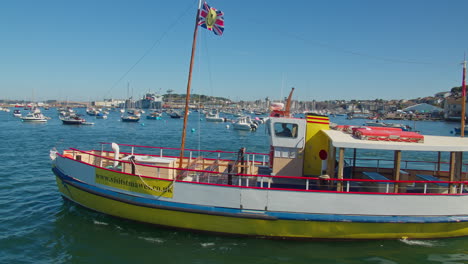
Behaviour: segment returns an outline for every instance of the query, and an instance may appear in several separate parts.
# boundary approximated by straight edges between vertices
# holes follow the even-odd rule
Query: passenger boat
[[[401,131],[390,129],[385,137],[371,137],[364,131],[347,127],[332,131],[328,116],[309,113],[302,119],[292,117],[290,113],[291,91],[284,109],[273,109],[266,124],[269,137],[269,153],[252,153],[243,148],[235,152],[184,149],[187,113],[184,118],[180,155],[176,156],[168,148],[111,143],[103,143],[95,149],[68,148],[62,151],[51,150],[52,167],[59,191],[63,197],[89,209],[114,216],[167,227],[217,233],[272,238],[307,239],[412,239],[468,236],[468,201],[466,164],[463,164],[463,153],[468,151],[468,138],[411,134],[419,140],[409,140]],[[374,152],[372,160],[360,156],[367,150]],[[409,160],[401,158],[416,152],[419,160]],[[420,160],[421,156],[432,156],[432,160]],[[190,80],[187,86],[187,97],[190,97]],[[370,131],[380,130],[375,128],[363,128]],[[204,3],[204,10],[212,10]]]
[[[308,114],[305,119],[272,116],[267,124],[270,135],[270,154],[263,154],[240,151],[236,160],[230,160],[219,156],[215,159],[201,156],[190,150],[191,155],[181,161],[173,156],[163,154],[164,148],[135,146],[122,144],[104,144],[101,150],[66,149],[62,153],[52,152],[53,168],[59,189],[64,197],[93,210],[119,217],[171,227],[230,234],[286,238],[320,238],[341,239],[436,238],[468,235],[468,196],[466,192],[467,176],[462,160],[462,153],[468,150],[468,139],[455,137],[424,136],[424,142],[383,141],[359,139],[344,131],[330,130],[328,117]],[[392,166],[383,166],[384,159],[375,159],[375,167],[364,163],[356,153],[362,149],[387,151],[393,154]],[[434,153],[434,159],[423,169],[420,162],[401,160],[402,153],[412,151]],[[280,133],[284,123],[292,132],[289,137]],[[441,160],[441,153],[447,153],[451,159],[448,165]],[[204,151],[206,156],[214,153],[233,155],[228,152]],[[159,155],[150,154],[156,149],[160,151]],[[352,152],[353,156],[345,156],[345,152]]]

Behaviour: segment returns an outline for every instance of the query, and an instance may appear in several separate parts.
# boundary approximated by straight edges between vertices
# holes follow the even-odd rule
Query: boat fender
[[[114,168],[116,168],[117,167],[119,163],[118,158],[119,160],[119,148],[118,144],[113,142],[114,143],[111,143],[112,150],[114,151]]]

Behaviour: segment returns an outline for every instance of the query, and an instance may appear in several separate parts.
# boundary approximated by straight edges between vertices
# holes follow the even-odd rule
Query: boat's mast
[[[189,71],[187,86],[186,95],[185,109],[183,122],[182,137],[180,151],[179,168],[183,168],[183,163],[185,143],[186,131],[187,122],[189,110],[190,95],[191,85],[192,73],[194,58],[196,47],[196,43],[198,28],[198,22],[200,13],[201,5],[201,0],[199,0],[199,3],[197,12],[196,16],[194,33],[193,38],[191,57]]]
[[[460,133],[461,137],[464,137],[465,122],[466,110],[466,85],[465,81],[466,77],[466,60],[464,55],[463,67],[463,71],[462,88],[462,107],[461,120],[461,124]]]

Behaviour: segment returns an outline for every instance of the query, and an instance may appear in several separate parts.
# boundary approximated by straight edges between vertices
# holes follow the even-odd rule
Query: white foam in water
[[[468,254],[433,254],[428,256],[428,260],[432,262],[438,262],[446,264],[461,264],[468,263]]]
[[[427,247],[432,247],[436,246],[436,245],[434,241],[424,240],[408,240],[407,238],[403,238],[398,241],[400,241],[408,245],[422,246]]]
[[[139,238],[149,242],[156,243],[162,243],[165,241],[159,238],[145,237],[137,237]]]
[[[213,246],[216,244],[212,242],[207,242],[209,243],[201,243],[202,248],[203,247],[208,247]]]
[[[93,223],[97,225],[108,225],[108,223],[102,222],[95,220],[93,220]]]

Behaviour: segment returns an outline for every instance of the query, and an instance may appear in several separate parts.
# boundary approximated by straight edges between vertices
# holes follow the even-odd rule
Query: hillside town
[[[349,100],[307,101],[291,100],[291,110],[295,113],[314,112],[329,115],[346,115],[348,119],[359,118],[401,120],[436,120],[459,121],[461,114],[461,87],[453,87],[451,91],[441,92],[431,96],[407,100],[403,99],[387,100],[380,99],[368,100]],[[12,107],[22,107],[26,108],[36,105],[40,107],[64,107],[68,106],[74,108],[89,107],[113,109],[117,108],[136,109],[154,109],[163,111],[170,109],[182,109],[185,103],[185,94],[174,94],[172,90],[168,90],[166,94],[147,93],[140,98],[118,99],[105,99],[101,101],[79,102],[52,100],[47,100],[43,102],[30,102],[22,100],[0,100],[0,104],[3,108]],[[220,111],[230,112],[242,110],[257,114],[268,113],[271,102],[279,102],[268,97],[252,101],[240,101],[236,102],[222,97],[216,97],[196,94],[191,96],[190,109],[216,109]]]

